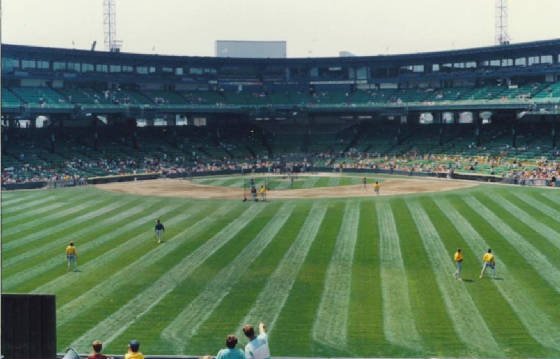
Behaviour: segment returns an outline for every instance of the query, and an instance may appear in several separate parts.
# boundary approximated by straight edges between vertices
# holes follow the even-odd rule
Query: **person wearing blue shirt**
[[[245,355],[243,351],[239,348],[235,348],[238,342],[238,338],[234,335],[228,335],[226,339],[226,348],[220,350],[217,355],[215,359],[245,359]]]

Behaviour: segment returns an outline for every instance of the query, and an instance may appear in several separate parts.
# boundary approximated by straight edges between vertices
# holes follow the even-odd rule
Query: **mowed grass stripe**
[[[2,195],[2,209],[9,207],[14,207],[15,204],[18,203],[22,204],[28,201],[35,201],[40,199],[46,197],[53,195],[52,191],[31,191],[26,193],[18,191],[12,192],[9,198],[3,190]]]
[[[11,266],[21,261],[30,259],[47,251],[56,248],[60,249],[67,241],[64,242],[60,241],[51,241],[41,244],[21,253],[17,255],[11,255],[6,258],[2,261],[3,266]],[[108,204],[93,211],[87,212],[84,214],[73,219],[72,220],[74,223],[79,220],[89,220],[105,213],[116,209],[123,205],[122,203],[114,202]],[[83,208],[90,208],[87,205]],[[75,208],[79,208],[79,206]]]
[[[98,250],[100,246],[114,240],[120,237],[122,241],[132,232],[144,224],[149,223],[151,224],[154,219],[178,207],[178,203],[171,206],[157,209],[148,208],[144,211],[145,215],[132,221],[128,221],[125,225],[121,226],[113,231],[110,231],[85,242],[82,240],[77,242],[79,263],[84,264],[86,258],[80,258],[80,253],[86,253],[90,251]],[[45,275],[50,271],[65,264],[60,257],[56,256],[50,258],[24,270],[3,280],[3,284],[6,288],[15,287],[35,278],[39,277],[39,275]],[[163,201],[154,203],[153,208],[163,203]],[[120,219],[123,220],[128,219],[125,217]]]
[[[18,238],[22,238],[22,232],[31,231],[35,232],[37,230],[43,228],[43,225],[48,224],[50,228],[52,220],[60,219],[70,214],[76,214],[84,209],[89,209],[90,207],[94,207],[110,201],[111,200],[97,197],[90,199],[78,199],[76,203],[71,203],[63,204],[63,207],[59,207],[57,211],[55,211],[49,215],[39,216],[38,218],[28,221],[26,221],[22,224],[15,224],[11,226],[7,225],[8,224],[3,225],[2,232],[3,239],[9,240],[13,240]],[[68,207],[70,208],[63,209],[63,208]]]
[[[338,186],[340,183],[341,177],[339,176],[331,176],[333,177],[329,177],[328,184],[328,186]]]
[[[108,269],[108,275],[90,287],[82,288],[67,296],[63,295],[57,314],[57,325],[62,333],[75,333],[72,335],[65,335],[62,344],[66,345],[70,344],[68,337],[74,340],[78,334],[95,325],[95,323],[88,320],[87,312],[97,312],[99,317],[108,316],[145,289],[179,262],[187,255],[202,245],[208,236],[219,231],[214,227],[228,224],[241,213],[241,206],[231,201],[217,209],[212,205],[209,210],[216,210],[212,215],[202,212],[192,224],[183,230],[171,227],[167,230],[168,234],[166,243],[148,251],[140,252],[143,248],[126,255],[131,259]],[[107,303],[105,299],[119,292],[116,302]],[[135,277],[142,277],[143,281],[130,281]],[[150,329],[154,323],[149,323]]]
[[[43,197],[39,199],[31,199],[23,203],[11,206],[2,206],[2,215],[4,219],[16,220],[19,218],[25,218],[30,213],[29,208],[37,208],[34,213],[41,213],[41,209],[47,206],[55,204],[61,199],[57,196],[52,194],[47,197]]]
[[[558,249],[560,249],[560,233],[540,222],[540,219],[536,218],[526,211],[522,209],[513,203],[507,198],[503,196],[494,195],[487,196],[513,216],[539,234]]]
[[[496,341],[506,356],[521,356],[529,348],[536,353],[543,353],[544,348],[532,338],[523,324],[505,299],[490,280],[480,280],[475,283],[472,278],[478,278],[480,270],[479,261],[480,257],[483,252],[477,253],[472,250],[463,239],[452,222],[446,216],[430,197],[424,197],[420,200],[432,222],[438,224],[437,230],[450,258],[459,246],[463,250],[465,266],[463,272],[464,286],[468,291]],[[472,355],[481,356],[485,354],[480,352]],[[513,342],[510,338],[516,338]],[[497,317],[496,313],[501,313]]]
[[[291,182],[288,176],[285,177],[280,180],[277,180],[277,181],[272,189],[277,190],[291,189]]]
[[[343,216],[345,203],[338,201],[329,201],[326,214],[320,226],[317,238],[313,243],[309,252],[285,303],[273,329],[270,333],[270,339],[277,351],[274,355],[285,356],[318,356],[330,353],[330,356],[342,354],[331,348],[322,349],[313,342],[312,335],[312,326],[316,317],[320,299],[324,288],[326,269],[331,259]]]
[[[358,227],[360,215],[359,201],[350,201],[346,204],[344,215],[332,258],[328,266],[324,288],[316,318],[313,327],[313,337],[315,341],[335,347],[343,347],[347,346],[348,318],[352,278],[352,268],[355,246],[357,239]]]
[[[434,269],[435,276],[446,306],[458,335],[468,348],[476,348],[478,353],[482,353],[486,355],[503,355],[491,332],[463,283],[457,281],[449,274],[454,272],[454,267],[450,257],[446,250],[436,229],[421,204],[413,200],[407,203],[423,244]]]
[[[47,293],[60,294],[57,298],[57,304],[59,305],[65,302],[63,298],[68,298],[70,295],[75,296],[79,295],[73,287],[80,288],[86,279],[88,274],[98,272],[98,268],[106,268],[110,266],[114,263],[120,263],[124,266],[122,259],[130,252],[137,251],[141,253],[151,250],[158,253],[155,249],[159,247],[155,245],[155,236],[153,231],[150,230],[134,236],[115,246],[108,251],[83,265],[79,267],[83,273],[80,275],[61,276],[33,290],[32,293]],[[174,239],[174,237],[167,238],[166,234],[169,234],[169,229],[185,225],[191,217],[195,216],[195,212],[201,212],[206,213],[208,205],[198,208],[193,208],[194,204],[188,203],[172,213],[167,214],[165,224],[167,230],[163,237],[165,245],[167,240]],[[151,257],[145,258],[145,263],[156,260],[158,254],[155,254]],[[91,286],[94,286],[99,283],[98,277]],[[170,244],[166,249],[177,245]],[[111,282],[111,287],[114,288],[115,284]],[[143,247],[143,251],[138,250]]]
[[[532,337],[543,345],[551,348],[560,349],[560,328],[552,321],[550,317],[540,310],[532,298],[527,294],[524,286],[516,280],[515,276],[510,272],[506,264],[500,257],[496,257],[496,263],[502,276],[507,279],[492,281]],[[474,253],[485,253],[490,246],[484,239],[472,226],[468,220],[455,209],[447,199],[443,198],[435,198],[434,201],[441,211],[455,227],[460,235]]]
[[[87,351],[91,337],[108,338],[118,331],[126,330],[129,326],[133,324],[138,315],[142,315],[147,312],[156,305],[175,288],[178,283],[188,277],[213,254],[217,251],[230,240],[259,214],[266,207],[258,204],[253,204],[239,217],[194,251],[147,288],[110,315],[102,320],[96,325],[74,341],[71,346]]]
[[[197,334],[199,329],[215,310],[255,259],[259,257],[285,224],[294,209],[295,205],[290,203],[285,203],[273,216],[267,224],[247,246],[209,282],[207,286],[194,300],[190,302],[162,332],[162,337],[175,344],[175,353],[182,354],[185,347],[193,336]]]
[[[223,346],[223,339],[227,335],[233,333],[238,329],[237,324],[253,304],[257,296],[266,283],[267,279],[280,261],[283,255],[289,248],[311,207],[311,203],[307,201],[298,201],[297,205],[284,226],[279,232],[276,237],[266,248],[260,256],[253,261],[228,294],[191,339],[186,352],[193,353],[213,353],[217,347]],[[152,348],[161,352],[169,352],[170,344],[159,335],[174,318],[177,312],[202,292],[207,284],[206,278],[213,278],[223,268],[223,264],[234,258],[253,237],[257,235],[259,226],[254,226],[259,222],[266,225],[265,220],[269,218],[271,211],[261,213],[258,221],[253,221],[250,226],[242,231],[195,272],[148,313],[144,316],[142,321],[131,327],[115,340],[112,345],[119,347],[126,344],[131,336],[143,340]],[[240,337],[239,347],[243,348],[243,337]],[[174,309],[177,302],[183,303],[181,307]],[[151,321],[151,326],[145,323]],[[159,334],[154,337],[154,332]]]
[[[328,186],[329,178],[327,177],[319,177],[318,181],[315,182],[313,186],[314,187],[326,187]]]
[[[33,217],[34,214],[40,214],[46,212],[47,208],[52,209],[56,208],[55,205],[67,203],[75,203],[75,201],[83,197],[87,197],[91,195],[91,192],[87,191],[82,191],[78,192],[74,190],[72,191],[66,191],[48,192],[48,196],[42,196],[37,199],[33,198],[26,202],[17,204],[13,206],[3,206],[2,210],[3,224],[19,223],[21,221]]]
[[[55,235],[60,236],[64,235],[65,232],[83,223],[91,220],[97,216],[90,217],[88,216],[82,218],[78,217],[72,219],[56,221],[53,221],[51,225],[40,230],[29,233],[24,235],[18,236],[17,240],[2,245],[6,255],[16,255],[27,250],[27,246],[33,244],[34,246],[48,243],[49,238],[53,238]],[[88,232],[84,232],[85,227],[80,225],[80,229],[71,232],[72,237],[76,238]],[[141,206],[140,208],[132,208],[119,214],[125,216],[129,213],[134,214],[142,210]],[[130,204],[131,202],[125,200],[126,202],[111,212]],[[95,221],[86,226],[91,226],[97,224]],[[110,221],[115,221],[115,217],[111,217]],[[100,217],[105,214],[99,214]],[[34,243],[40,241],[40,244]],[[138,199],[136,202],[140,202]]]
[[[522,257],[524,257],[555,290],[560,293],[560,271],[536,248],[515,231],[492,211],[477,199],[471,196],[466,196],[464,200],[467,205],[477,212],[499,233],[515,248]]]
[[[238,333],[239,342],[238,347],[243,348],[246,342],[246,338],[240,331],[240,323],[244,317],[252,308],[265,287],[270,282],[269,278],[276,270],[288,251],[295,242],[296,238],[309,214],[313,203],[309,201],[297,201],[297,205],[284,226],[259,257],[253,261],[228,294],[191,339],[187,352],[192,353],[212,353],[218,347],[223,346],[223,338],[232,333]],[[262,319],[267,321],[267,331],[271,332],[272,328],[268,319]],[[281,293],[275,293],[268,300],[276,299],[274,298]]]
[[[515,191],[516,192],[511,192],[512,194],[530,206],[534,209],[539,211],[545,214],[552,219],[556,219],[560,218],[560,210],[554,208],[548,205],[544,202],[539,200],[535,197],[527,194]]]
[[[379,260],[383,309],[383,331],[387,340],[400,346],[417,350],[421,348],[421,339],[416,328],[409,296],[408,281],[400,247],[400,242],[393,213],[389,204],[385,202],[378,202],[376,208],[379,231]]]
[[[459,357],[472,356],[470,351],[458,336],[439,287],[435,277],[435,270],[441,270],[438,268],[434,268],[427,254],[419,233],[411,214],[406,204],[407,198],[397,198],[389,200],[394,216],[398,221],[397,229],[399,236],[401,251],[407,273],[410,299],[417,329],[422,338],[422,342],[425,353],[421,356],[432,357]]]
[[[352,349],[353,353],[362,357],[371,357],[374,347],[378,356],[383,351],[383,356],[387,356],[387,351],[390,344],[386,341],[383,332],[383,307],[382,303],[380,269],[375,263],[379,263],[379,235],[376,210],[374,201],[361,201],[360,208],[360,217],[358,229],[358,237],[355,249],[354,260],[352,271],[352,287],[350,299],[349,322],[348,344]]]
[[[320,177],[313,176],[309,176],[303,183],[301,188],[305,188],[306,189],[315,187],[316,183],[319,181]]]
[[[237,333],[239,337],[243,337],[240,328],[247,323],[258,323],[260,321],[267,323],[267,330],[272,331],[283,307],[294,284],[301,268],[318,233],[321,224],[325,216],[327,209],[325,204],[316,202],[304,222],[292,245],[283,257],[278,266],[268,279],[265,287],[260,293],[254,304],[244,318],[237,327]]]
[[[58,220],[63,219],[67,216],[71,217],[83,211],[102,203],[102,200],[95,198],[88,198],[87,201],[84,197],[83,201],[77,200],[79,204],[73,203],[67,203],[61,202],[56,204],[55,209],[51,208],[46,209],[46,212],[50,212],[50,214],[39,216],[35,213],[32,217],[37,219],[21,221],[10,226],[6,225],[6,231],[3,227],[2,235],[6,240],[7,247],[11,249],[14,241],[22,236],[16,235],[24,231],[34,231],[35,227],[43,228],[42,224]]]

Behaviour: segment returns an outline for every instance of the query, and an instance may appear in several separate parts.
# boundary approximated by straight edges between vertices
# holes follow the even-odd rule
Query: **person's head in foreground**
[[[460,253],[461,252],[461,248],[458,248],[457,251],[458,252]]]
[[[69,245],[72,246],[74,246],[74,241],[70,241]]]
[[[226,344],[227,348],[232,349],[234,349],[238,342],[238,338],[234,335],[228,335],[226,339]]]
[[[492,253],[492,251],[489,247],[488,252],[488,253]]]
[[[139,351],[140,343],[136,340],[131,340],[129,344],[129,350],[134,353]]]
[[[95,354],[101,353],[102,349],[102,342],[101,342],[98,340],[97,340],[92,343],[92,347]]]
[[[246,337],[250,338],[248,339],[253,339],[255,336],[255,334],[253,326],[249,324],[248,324],[243,327],[243,331]]]

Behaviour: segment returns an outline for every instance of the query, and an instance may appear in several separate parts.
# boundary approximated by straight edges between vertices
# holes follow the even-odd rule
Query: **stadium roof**
[[[101,51],[94,51],[6,44],[2,44],[2,56],[31,56],[36,59],[43,58],[54,60],[58,59],[66,61],[77,58],[102,61],[113,61],[135,63],[157,62],[162,63],[198,63],[208,65],[218,65],[229,64],[234,65],[261,64],[292,65],[313,63],[319,65],[363,63],[374,64],[411,64],[416,63],[420,64],[429,63],[495,59],[549,54],[554,55],[560,54],[560,39],[512,44],[503,46],[492,46],[444,51],[390,55],[343,57],[296,58],[276,59],[265,59],[214,57],[158,55],[131,53],[112,53]]]

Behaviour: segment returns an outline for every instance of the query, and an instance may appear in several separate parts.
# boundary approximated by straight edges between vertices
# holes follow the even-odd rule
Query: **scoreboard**
[[[286,58],[287,54],[286,49],[286,41],[245,41],[223,40],[217,40],[215,44],[215,56],[218,57],[247,58]]]

